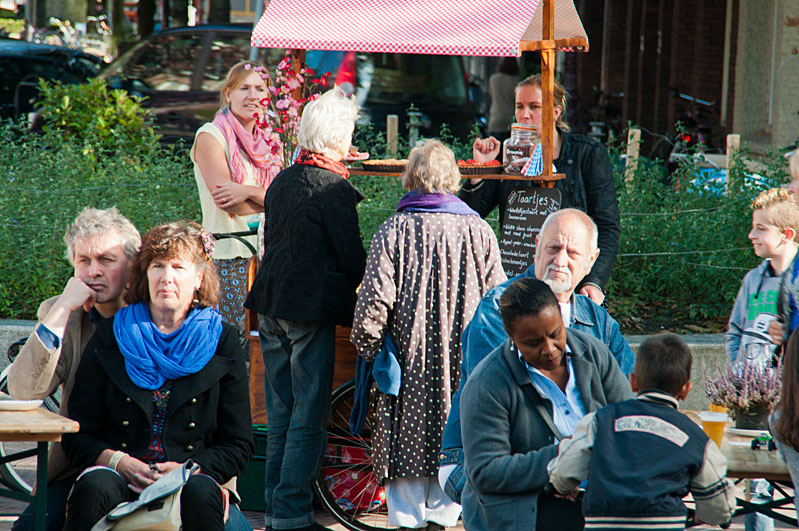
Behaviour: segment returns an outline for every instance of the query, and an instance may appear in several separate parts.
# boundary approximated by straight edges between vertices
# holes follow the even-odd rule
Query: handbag
[[[188,459],[183,465],[175,468],[144,489],[136,500],[119,504],[94,526],[91,531],[107,531],[112,529],[116,531],[180,531],[182,527],[180,511],[180,498],[183,487],[192,475],[201,466]]]

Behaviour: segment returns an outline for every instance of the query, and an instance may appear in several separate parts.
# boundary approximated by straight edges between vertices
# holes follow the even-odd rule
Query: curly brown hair
[[[124,297],[126,303],[150,302],[149,285],[147,270],[154,259],[171,259],[177,257],[186,257],[193,261],[198,270],[204,273],[202,282],[197,294],[198,308],[216,307],[220,300],[219,280],[214,262],[210,258],[210,253],[205,250],[203,237],[204,231],[199,224],[189,221],[180,221],[159,225],[151,229],[144,235],[139,251],[134,255],[129,277],[128,290]]]

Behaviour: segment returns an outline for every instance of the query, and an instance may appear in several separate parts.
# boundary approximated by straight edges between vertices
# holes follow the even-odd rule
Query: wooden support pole
[[[291,59],[294,72],[298,73],[305,67],[306,53],[306,49],[291,49]],[[298,100],[302,98],[304,92],[305,84],[303,81],[293,94],[294,99]],[[300,116],[304,108],[304,106],[299,109]]]
[[[398,137],[398,115],[394,114],[388,114],[386,121],[386,138],[388,150],[394,157],[397,155]]]
[[[728,134],[726,140],[726,170],[727,174],[726,185],[727,194],[731,192],[732,184],[732,180],[731,176],[733,168],[735,156],[740,148],[740,135],[736,134]]]
[[[641,130],[637,128],[630,128],[628,135],[626,155],[626,171],[625,182],[631,182],[633,179],[635,171],[637,170],[638,164],[641,134]]]
[[[542,93],[542,103],[541,136],[543,156],[543,164],[542,175],[547,176],[552,175],[552,166],[554,143],[554,110],[553,93],[554,65],[555,53],[553,49],[546,49],[541,51]],[[542,35],[544,40],[554,40],[554,0],[543,0],[543,30]]]

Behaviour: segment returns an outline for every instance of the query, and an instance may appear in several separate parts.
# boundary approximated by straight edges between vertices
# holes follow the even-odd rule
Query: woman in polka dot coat
[[[444,494],[437,482],[438,452],[452,397],[459,383],[461,356],[460,339],[480,300],[487,291],[506,280],[494,231],[481,217],[455,196],[460,184],[460,174],[452,151],[437,140],[412,149],[402,185],[409,191],[399,203],[396,214],[384,222],[373,238],[366,271],[358,296],[351,338],[361,356],[371,361],[380,351],[385,333],[390,333],[397,347],[397,356],[401,371],[401,386],[398,397],[382,393],[375,387],[371,390],[373,418],[372,439],[374,471],[377,479],[385,484],[390,525],[411,528],[439,529],[456,524],[461,509]]]

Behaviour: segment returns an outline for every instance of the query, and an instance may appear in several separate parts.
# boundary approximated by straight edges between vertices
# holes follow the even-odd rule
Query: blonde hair
[[[556,127],[562,130],[569,132],[571,128],[563,119],[567,110],[567,101],[569,96],[565,89],[557,79],[553,79],[553,108],[561,106],[561,112],[556,122]],[[528,77],[517,84],[514,94],[518,94],[519,90],[528,86],[542,89],[542,74],[538,74]]]
[[[418,145],[411,150],[406,168],[402,176],[402,186],[411,191],[422,191],[428,193],[457,193],[460,188],[461,175],[452,150],[437,140],[428,140],[423,145]]]
[[[257,72],[261,75],[268,88],[270,85],[270,80],[267,67],[259,61],[241,61],[230,68],[226,76],[225,84],[221,90],[219,96],[220,110],[229,106],[226,100],[226,92],[229,90],[234,90],[242,84],[244,80],[253,72]]]
[[[774,225],[782,232],[790,228],[795,231],[794,241],[799,241],[799,205],[796,201],[793,194],[788,190],[780,188],[773,188],[762,192],[752,201],[752,211],[764,210],[770,223]]]

